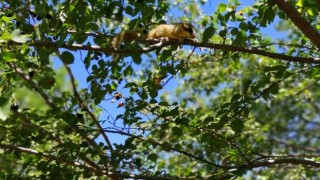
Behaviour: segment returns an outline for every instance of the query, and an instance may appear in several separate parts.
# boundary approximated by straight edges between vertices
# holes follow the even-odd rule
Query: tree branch
[[[39,88],[38,84],[32,80],[31,80],[29,76],[28,76],[20,69],[13,63],[8,63],[8,64],[17,74],[19,76],[25,81],[33,88],[38,92],[45,101],[48,106],[52,108],[56,108],[56,107],[49,95],[41,88]]]
[[[42,127],[35,124],[27,117],[23,114],[17,111],[13,113],[17,115],[17,116],[23,120],[22,126],[24,126],[26,128],[31,128],[36,130],[40,133],[42,134],[45,133],[51,139],[55,140],[58,144],[62,144],[64,143],[63,139],[62,139],[57,135],[54,136],[53,134],[49,132],[45,129]],[[92,160],[85,156],[84,156],[81,158],[85,161],[84,162],[96,168],[99,168],[99,166],[94,162]]]
[[[237,52],[253,54],[259,55],[271,58],[292,62],[307,63],[320,64],[320,58],[318,57],[314,58],[310,57],[303,57],[291,56],[283,54],[275,53],[257,49],[253,48],[247,48],[243,47],[224,44],[218,44],[199,42],[195,42],[191,40],[185,40],[182,45],[189,45],[197,47],[204,47],[212,49],[216,49],[225,50],[233,52]],[[181,41],[171,40],[162,44],[161,46],[154,46],[147,48],[140,49],[134,50],[116,50],[110,47],[92,46],[85,45],[79,44],[66,44],[66,43],[59,45],[57,43],[48,41],[34,41],[32,42],[30,41],[26,43],[31,46],[44,47],[64,48],[70,50],[87,50],[101,52],[109,53],[126,54],[146,53],[171,45],[181,45]],[[9,44],[21,45],[21,43],[10,41]],[[7,42],[3,40],[0,40],[0,44],[6,44]],[[153,39],[151,42],[155,42]]]
[[[110,150],[111,155],[113,151],[113,149],[112,145],[109,139],[104,130],[97,119],[93,113],[93,112],[90,111],[88,107],[86,107],[86,111],[90,117],[94,122],[98,128],[99,128],[100,132],[105,140]],[[65,68],[66,68],[71,80],[72,87],[73,93],[76,98],[79,102],[80,106],[84,104],[84,103],[79,94],[76,88],[75,79],[72,72],[71,68],[66,64],[64,64]]]
[[[285,0],[274,0],[275,4],[279,5],[278,6],[290,19],[302,32],[319,50],[320,48],[320,34],[308,21],[304,19],[296,9]]]
[[[64,164],[76,167],[90,171],[99,176],[106,176],[110,178],[117,179],[143,179],[158,180],[181,179],[195,179],[193,178],[175,177],[168,175],[157,176],[147,175],[137,175],[124,172],[124,173],[113,172],[109,172],[102,169],[100,169],[69,160],[55,156],[37,151],[32,149],[27,148],[8,144],[4,144],[0,143],[0,149],[10,149],[8,150],[16,151],[22,153],[31,154],[39,157],[43,157],[47,159],[52,161],[56,161]]]
[[[52,100],[50,96],[44,91],[43,92],[42,88],[39,88],[38,84],[32,80],[21,70],[13,63],[8,63],[8,64],[18,75],[19,76],[31,86],[32,88],[37,89],[37,91],[45,101],[48,105],[49,107],[53,109],[58,108]],[[75,131],[78,132],[90,145],[94,147],[98,146],[96,142],[88,136],[84,135],[83,133],[79,133],[80,132],[80,129],[76,126],[74,126]],[[106,158],[104,157],[102,156],[102,158]]]
[[[236,166],[230,166],[229,168],[231,169],[246,170],[262,167],[266,167],[274,165],[286,164],[301,165],[305,165],[320,168],[320,162],[310,160],[306,159],[296,158],[281,158],[277,159],[271,159],[264,161],[259,161],[249,164],[240,165]]]
[[[308,156],[302,157],[294,157],[284,156],[280,157],[270,156],[264,156],[261,160],[240,165],[228,166],[226,166],[215,164],[204,159],[201,159],[197,157],[197,156],[187,152],[171,147],[164,146],[167,148],[169,148],[174,151],[178,152],[187,156],[194,159],[212,166],[215,167],[227,170],[233,169],[242,170],[249,170],[261,167],[266,167],[274,165],[285,164],[302,165],[306,165],[318,168],[319,166],[320,168],[320,162],[319,162],[306,159],[304,158]],[[115,133],[132,137],[136,138],[142,141],[153,143],[155,144],[163,147],[164,145],[158,142],[153,141],[144,139],[138,136],[133,135],[129,133],[123,132],[124,131],[104,130],[111,133]]]
[[[291,144],[286,141],[288,140],[282,140],[274,138],[272,138],[271,141],[275,142],[287,147],[291,148],[296,151],[301,150],[308,152],[315,153],[320,153],[320,150],[318,150],[316,149],[303,146],[300,146],[295,144]]]
[[[209,165],[217,168],[228,169],[228,167],[227,166],[219,165],[197,156],[192,153],[190,153],[186,151],[173,147],[165,145],[159,142],[147,139],[141,138],[143,137],[138,136],[125,132],[118,130],[105,130],[106,132],[118,134],[127,136],[135,138],[141,141],[148,142],[152,144],[154,144],[161,147],[167,148],[171,150],[182,154],[193,159],[198,160],[198,161]]]
[[[106,175],[106,172],[103,171],[90,166],[81,164],[82,163],[75,162],[62,158],[44,153],[39,152],[35,150],[18,146],[7,144],[2,144],[1,142],[0,147],[2,149],[9,149],[15,151],[17,151],[23,153],[32,154],[38,156],[43,157],[50,160],[54,160],[58,162],[59,162],[76,167],[80,167],[79,168],[88,170],[98,175]]]

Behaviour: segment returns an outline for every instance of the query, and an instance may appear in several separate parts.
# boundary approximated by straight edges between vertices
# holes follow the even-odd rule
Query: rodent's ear
[[[185,23],[182,23],[182,25],[183,29],[187,29],[188,27],[189,26]]]
[[[182,26],[183,29],[188,32],[192,35],[195,33],[192,25],[188,23],[183,23]]]

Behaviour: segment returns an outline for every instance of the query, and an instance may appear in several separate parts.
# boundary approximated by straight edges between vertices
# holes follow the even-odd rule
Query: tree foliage
[[[140,0],[112,1],[91,0],[53,1],[16,0],[0,2],[0,68],[0,179],[55,179],[58,174],[60,179],[226,179],[238,177],[287,179],[292,178],[319,178],[320,159],[319,140],[320,111],[319,70],[320,29],[319,18],[320,2],[308,0],[258,0],[250,3],[239,0],[230,0],[226,3],[186,0],[188,1]],[[124,42],[121,49],[112,49],[111,39],[124,29],[136,30],[143,33],[159,23],[190,22],[197,28],[197,39],[180,42],[171,40],[159,46],[150,46],[149,41],[138,41]],[[111,60],[114,53],[120,54],[122,58],[118,62]]]

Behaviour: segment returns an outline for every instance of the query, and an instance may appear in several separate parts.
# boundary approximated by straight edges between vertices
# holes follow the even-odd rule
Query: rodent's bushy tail
[[[115,50],[119,50],[120,48],[121,42],[124,41],[128,41],[138,39],[140,37],[140,33],[139,33],[135,31],[125,30],[127,31],[123,31],[115,37],[114,37],[112,42],[112,46]],[[120,57],[120,54],[116,53],[113,54],[113,59],[114,61],[118,61]]]

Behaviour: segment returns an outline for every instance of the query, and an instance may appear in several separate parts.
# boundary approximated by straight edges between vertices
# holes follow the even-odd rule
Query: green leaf
[[[271,8],[268,8],[266,12],[265,11],[266,16],[265,16],[268,21],[266,22],[269,24],[274,20],[276,13],[275,15],[275,10]]]
[[[21,35],[21,30],[19,29],[15,29],[11,34],[12,37],[11,38],[12,41],[19,43],[26,43],[27,41],[27,36],[23,35]]]
[[[244,80],[242,88],[242,93],[247,94],[250,86],[251,86],[252,82],[252,80],[250,79],[246,79],[248,80]]]
[[[239,26],[239,28],[245,31],[249,30],[248,29],[248,27],[247,23],[243,22],[241,22]]]
[[[276,85],[272,86],[271,90],[270,88],[270,93],[273,94],[277,95],[276,94],[279,92],[280,86],[279,88],[279,84],[274,84]]]
[[[133,16],[134,15],[134,11],[132,7],[131,6],[127,6],[125,9],[125,12],[130,15]]]
[[[222,3],[218,5],[217,11],[218,13],[222,13],[226,11],[227,7],[227,5],[226,4],[222,4]]]
[[[142,91],[139,93],[140,97],[141,98],[145,100],[148,98],[147,92],[143,90],[144,91]]]
[[[97,23],[93,22],[91,22],[89,26],[91,31],[95,31],[93,32],[99,31],[99,25]]]
[[[3,51],[2,54],[2,59],[6,62],[10,62],[14,61],[16,56],[15,56],[14,52],[8,51]]]
[[[158,92],[156,88],[149,88],[149,94],[152,98],[156,98],[158,96]]]
[[[105,9],[105,16],[107,19],[111,18],[111,17],[113,14],[114,9],[115,9],[117,4],[119,4],[117,2],[113,1],[114,2],[110,2],[109,6]]]
[[[6,105],[1,105],[3,106],[0,106],[0,120],[4,120],[8,117],[9,113],[9,107],[4,106]]]
[[[134,63],[139,64],[141,64],[142,61],[141,54],[134,54],[130,57],[132,57]]]
[[[225,115],[221,117],[219,121],[219,126],[220,124],[222,128],[229,120],[229,117],[226,115]]]
[[[63,62],[67,64],[71,64],[74,63],[74,56],[72,55],[73,54],[67,51],[65,51],[61,53],[60,57]]]
[[[115,119],[115,120],[122,119],[124,115],[122,114],[121,114],[117,115],[117,117]]]
[[[137,158],[133,160],[133,162],[137,167],[141,167],[142,165],[142,160],[139,158]]]
[[[162,62],[166,62],[172,58],[172,50],[170,49],[166,50],[163,50],[160,57],[160,61]]]
[[[219,32],[219,36],[223,38],[225,38],[228,31],[226,30],[228,29],[224,29],[220,31]]]
[[[155,162],[157,161],[158,157],[158,155],[154,153],[150,154],[149,154],[147,158],[152,161]]]
[[[214,122],[214,117],[210,116],[208,117],[207,117],[203,120],[203,124],[206,125]]]
[[[0,107],[3,106],[9,102],[9,99],[5,97],[0,97]]]
[[[115,15],[115,20],[119,21],[117,22],[122,22],[124,17],[123,14],[123,10],[125,9],[121,6],[118,11]]]
[[[178,125],[182,124],[180,125],[185,125],[189,124],[189,119],[187,118],[177,118],[175,121],[176,124]]]
[[[239,119],[235,120],[231,122],[231,127],[233,131],[237,133],[241,132],[244,127],[244,123]]]
[[[174,135],[178,137],[182,136],[183,134],[183,129],[179,127],[173,127],[172,130],[172,135]]]
[[[240,94],[237,94],[233,95],[233,96],[231,100],[231,102],[233,102],[238,101],[241,97],[241,95]]]
[[[244,31],[242,30],[238,31],[236,31],[236,36],[233,42],[231,43],[234,45],[243,45],[246,39],[246,35]]]
[[[215,28],[211,26],[207,28],[206,28],[203,34],[202,40],[203,42],[207,42],[214,34],[215,32]]]
[[[81,44],[87,40],[87,36],[80,34],[78,34],[74,36],[74,39],[77,43]]]

